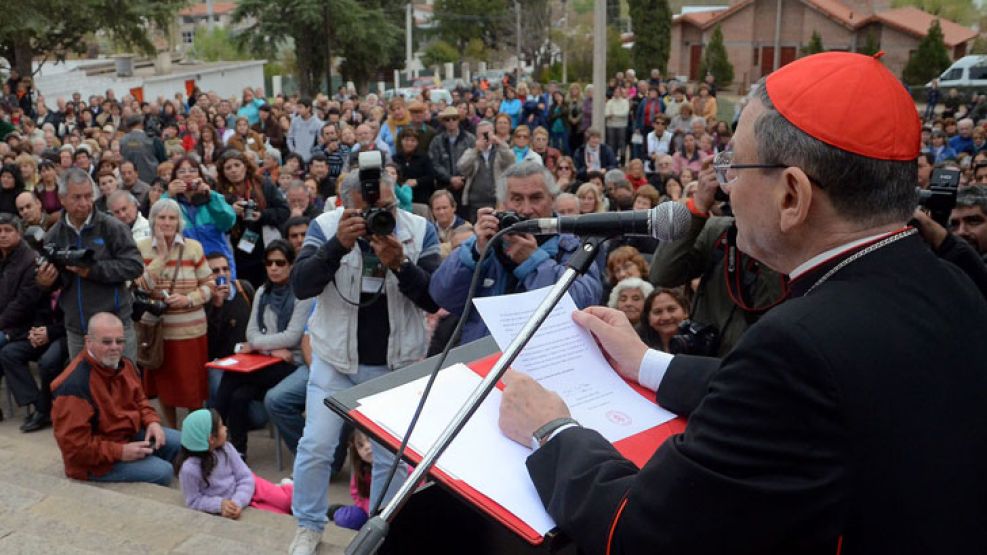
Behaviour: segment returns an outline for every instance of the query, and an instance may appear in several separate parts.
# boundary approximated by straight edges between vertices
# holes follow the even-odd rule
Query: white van
[[[939,76],[939,85],[941,90],[946,90],[950,88],[969,87],[987,87],[987,55],[972,55],[961,57]],[[930,81],[926,86],[932,86]]]

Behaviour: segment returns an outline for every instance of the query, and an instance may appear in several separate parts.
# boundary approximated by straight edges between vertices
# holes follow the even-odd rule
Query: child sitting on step
[[[219,515],[232,519],[239,518],[244,507],[248,505],[259,509],[282,514],[291,514],[291,505],[293,486],[290,482],[276,485],[252,473],[235,449],[226,441],[227,429],[216,410],[200,409],[189,414],[183,422],[181,434],[181,452],[176,461],[181,488],[189,508]]]

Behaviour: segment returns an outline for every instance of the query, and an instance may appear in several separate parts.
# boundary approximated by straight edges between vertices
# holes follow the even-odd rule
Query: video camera
[[[40,226],[30,226],[25,232],[24,237],[27,242],[38,254],[36,262],[39,267],[47,261],[60,270],[68,266],[81,267],[92,267],[95,263],[95,255],[94,250],[76,247],[60,248],[53,243],[44,243],[45,232]]]
[[[960,177],[960,171],[949,169],[935,169],[931,175],[928,189],[918,189],[919,206],[928,210],[932,219],[947,229],[951,212],[955,208]]]
[[[362,197],[366,206],[361,215],[369,232],[374,235],[385,236],[392,234],[396,225],[396,219],[391,210],[374,206],[380,200],[380,182],[383,163],[383,154],[374,150],[370,152],[360,152],[358,157],[359,175]]]

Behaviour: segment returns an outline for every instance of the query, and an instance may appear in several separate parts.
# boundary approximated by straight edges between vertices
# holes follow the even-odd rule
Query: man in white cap
[[[742,113],[730,154],[720,156],[702,177],[702,187],[715,187],[714,177],[729,195],[738,225],[737,246],[789,278],[789,300],[762,317],[723,360],[671,355],[646,349],[624,316],[604,308],[589,308],[572,316],[595,335],[620,375],[654,391],[659,405],[689,418],[685,433],[667,439],[640,470],[599,434],[579,426],[562,399],[523,374],[508,374],[499,423],[505,435],[535,450],[526,463],[539,496],[559,526],[587,553],[755,553],[760,554],[987,553],[987,476],[982,467],[987,457],[987,371],[987,304],[960,269],[940,261],[907,223],[914,209],[920,126],[913,99],[876,57],[834,52],[802,58],[768,76]]]

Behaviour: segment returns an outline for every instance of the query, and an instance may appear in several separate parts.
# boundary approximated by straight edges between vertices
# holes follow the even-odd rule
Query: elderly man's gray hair
[[[501,176],[497,183],[497,200],[501,203],[505,203],[507,196],[507,183],[508,179],[515,179],[526,178],[535,175],[541,175],[547,193],[553,200],[559,193],[559,188],[551,172],[544,166],[538,162],[530,161],[525,161],[514,165],[507,169]]]
[[[627,180],[624,172],[618,169],[610,169],[604,176],[604,181],[605,185],[618,184],[622,182],[626,182]]]
[[[961,208],[978,207],[985,214],[987,214],[987,185],[976,184],[960,189],[957,194],[956,202],[956,206]]]
[[[139,202],[135,196],[131,192],[124,190],[117,190],[110,194],[107,201],[107,206],[110,207],[114,205],[122,198],[124,199],[132,205],[139,208]]]
[[[339,195],[345,208],[353,208],[352,203],[352,197],[353,193],[361,193],[359,171],[355,170],[347,174],[343,180],[339,188]],[[380,184],[382,188],[387,187],[393,192],[395,183],[394,179],[385,172],[381,172]]]
[[[93,198],[98,197],[99,191],[97,186],[88,172],[76,167],[71,167],[58,179],[58,196],[67,196],[69,184],[89,184],[93,191]]]

